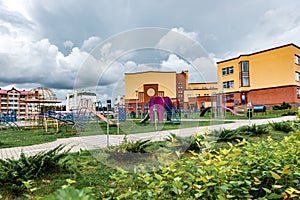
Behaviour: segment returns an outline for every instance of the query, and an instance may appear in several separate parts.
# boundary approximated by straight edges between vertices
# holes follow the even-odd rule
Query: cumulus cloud
[[[126,0],[120,7],[120,2],[114,0],[106,2],[65,1],[61,2],[32,0],[29,4],[25,0],[21,1],[22,6],[16,6],[9,0],[4,0],[5,4],[0,1],[0,79],[3,85],[17,85],[21,87],[40,86],[49,87],[57,91],[61,95],[67,90],[78,87],[85,87],[94,88],[101,93],[103,98],[108,98],[112,90],[122,91],[116,87],[123,84],[124,73],[148,70],[163,70],[180,71],[186,69],[190,71],[191,82],[212,81],[216,80],[216,71],[215,62],[227,58],[292,42],[300,45],[300,15],[297,9],[300,5],[298,1],[288,0],[284,3],[279,0],[267,0],[262,2],[258,0],[226,2],[212,1],[207,2],[199,1],[184,2],[167,0],[162,3],[157,1],[128,3]],[[139,27],[176,27],[171,29],[144,28]],[[115,12],[109,12],[114,8]]]
[[[74,45],[72,41],[68,40],[63,43],[64,47],[68,48],[72,48]]]
[[[100,37],[93,36],[84,41],[82,46],[81,47],[82,50],[87,52],[91,52],[96,46],[100,44],[101,40],[102,41]]]

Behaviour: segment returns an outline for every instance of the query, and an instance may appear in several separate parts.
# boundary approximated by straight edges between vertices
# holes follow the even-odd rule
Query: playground
[[[59,138],[63,138],[94,135],[125,135],[139,133],[162,131],[177,129],[183,129],[187,128],[208,126],[218,124],[230,123],[237,120],[248,120],[247,111],[241,112],[237,112],[222,105],[218,106],[214,101],[210,107],[200,110],[181,110],[173,104],[169,97],[153,97],[149,103],[149,110],[145,115],[131,116],[130,113],[126,113],[124,107],[120,107],[114,110],[114,115],[106,115],[99,101],[97,106],[88,101],[83,99],[79,107],[72,109],[72,112],[64,112],[55,110],[50,106],[42,112],[35,113],[26,119],[17,119],[16,112],[12,111],[6,114],[0,114],[0,147],[5,148],[15,146],[20,146],[44,143],[54,141]],[[254,113],[250,120],[259,119],[274,118],[289,115],[294,115],[298,110],[289,109],[284,110],[267,110],[264,114],[260,113]]]

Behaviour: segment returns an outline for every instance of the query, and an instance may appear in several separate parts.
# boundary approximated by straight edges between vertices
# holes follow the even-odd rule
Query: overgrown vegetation
[[[275,105],[273,106],[273,110],[280,110],[291,109],[291,105],[288,103],[284,102],[280,105]]]
[[[97,152],[91,156],[87,151],[81,151],[64,157],[57,161],[64,168],[58,168],[50,178],[47,172],[42,173],[38,176],[29,174],[35,174],[29,167],[23,171],[15,167],[27,176],[17,183],[22,183],[18,195],[26,194],[31,199],[99,199],[221,199],[298,199],[300,195],[300,132],[299,121],[290,121],[286,122],[272,123],[268,125],[255,125],[241,127],[235,130],[219,130],[209,134],[208,130],[203,134],[198,134],[188,137],[183,137],[171,134],[165,141],[155,142],[145,140],[131,141],[126,138],[120,146],[115,146],[104,151],[117,154],[121,157],[114,157],[115,161],[127,163],[125,154],[140,158],[147,157],[151,163],[151,152],[162,151],[164,155],[163,159],[159,160],[160,165],[155,165],[151,168],[144,165],[136,166],[134,174],[122,169],[114,169],[104,165],[96,160]],[[8,189],[8,185],[0,189],[3,199],[10,199],[12,190]],[[6,181],[17,182],[19,176],[10,176],[5,179],[0,179],[1,183]],[[227,145],[222,148],[215,148],[214,143],[217,139],[222,143]],[[179,152],[177,159],[173,159],[174,151]],[[278,132],[280,138],[272,139],[273,135]],[[33,159],[24,157],[21,163]],[[6,175],[0,170],[1,178]],[[45,162],[40,159],[36,159],[35,162]],[[258,142],[252,138],[261,138]],[[54,153],[51,157],[59,156]],[[283,132],[290,129],[287,134]],[[45,160],[53,158],[44,157]],[[45,197],[48,192],[52,194]]]
[[[66,158],[68,154],[68,151],[63,151],[64,145],[60,145],[55,148],[47,152],[38,153],[37,155],[27,157],[24,153],[21,153],[20,158],[17,160],[14,159],[0,160],[0,183],[1,181],[0,191],[1,191],[11,198],[19,195],[25,192],[32,180],[58,173],[68,172],[68,167]]]
[[[300,194],[300,158],[300,134],[297,132],[286,138],[277,145],[273,145],[272,139],[258,143],[248,143],[244,140],[239,142],[236,146],[230,145],[230,148],[217,151],[212,151],[206,154],[193,153],[193,156],[181,159],[165,167],[156,168],[149,172],[141,166],[136,174],[132,174],[120,169],[115,175],[111,176],[112,182],[104,193],[102,193],[104,199],[258,199],[281,199],[298,198]]]

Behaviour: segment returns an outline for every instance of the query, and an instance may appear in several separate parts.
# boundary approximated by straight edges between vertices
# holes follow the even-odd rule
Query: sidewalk
[[[122,142],[124,135],[110,135],[108,138],[107,135],[96,135],[94,136],[87,136],[68,138],[59,139],[53,142],[35,145],[22,147],[6,148],[0,149],[0,159],[5,159],[9,158],[18,159],[22,151],[29,156],[34,155],[42,151],[47,151],[56,147],[61,144],[66,144],[66,149],[71,148],[71,152],[76,152],[80,150],[89,150],[97,148],[106,147],[107,145],[107,141],[109,141],[109,145],[116,145]],[[185,137],[191,135],[195,133],[203,133],[206,129],[210,130],[227,129],[235,129],[241,126],[247,125],[251,125],[256,124],[256,125],[267,124],[273,122],[278,122],[292,120],[297,118],[294,116],[285,116],[285,117],[265,119],[253,120],[245,120],[235,120],[235,123],[222,124],[203,127],[197,127],[164,131],[160,131],[144,133],[127,135],[127,138],[132,141],[148,139],[156,141],[158,140],[162,140],[168,137],[171,133]]]

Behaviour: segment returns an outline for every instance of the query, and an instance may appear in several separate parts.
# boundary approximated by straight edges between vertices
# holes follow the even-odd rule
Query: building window
[[[299,72],[295,72],[295,80],[299,82],[300,82],[300,73]]]
[[[242,61],[241,64],[241,86],[244,87],[250,86],[249,77],[249,61]]]
[[[231,67],[227,67],[222,69],[222,75],[224,76],[229,75],[234,73],[234,70],[232,65]]]
[[[300,99],[300,88],[297,88],[297,98]]]
[[[300,65],[300,56],[296,55],[294,55],[294,63]]]
[[[235,88],[234,87],[234,81],[232,80],[233,81],[229,81],[223,82],[223,89]]]
[[[128,104],[128,108],[129,110],[133,109],[133,105],[132,104]]]
[[[225,97],[225,101],[228,102],[234,102],[234,94],[226,94]]]
[[[187,98],[191,98],[192,96],[193,95],[189,94],[188,93]]]

